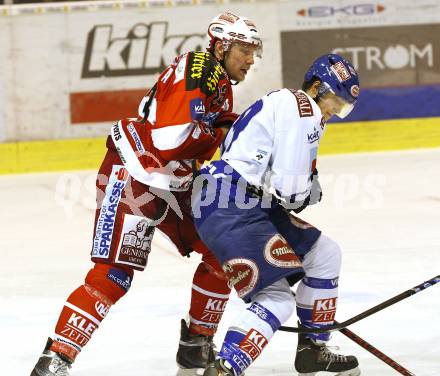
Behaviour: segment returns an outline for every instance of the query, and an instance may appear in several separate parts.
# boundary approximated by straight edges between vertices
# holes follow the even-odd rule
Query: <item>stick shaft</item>
[[[394,369],[401,374],[405,376],[415,376],[415,374],[405,368],[401,365],[373,346],[362,338],[357,335],[347,328],[344,328],[339,331],[357,344]],[[336,320],[334,324],[337,324]]]
[[[440,281],[440,275],[435,277],[402,293],[379,304],[350,319],[345,321],[341,325],[347,326],[352,324],[365,318],[386,308],[419,292],[424,290],[429,287],[432,286]]]
[[[385,301],[343,322],[329,327],[323,328],[302,328],[282,326],[278,330],[297,333],[319,333],[335,331],[340,330],[348,326],[384,309],[419,292],[424,290],[429,287],[434,285],[440,281],[440,275],[439,275],[428,280]]]

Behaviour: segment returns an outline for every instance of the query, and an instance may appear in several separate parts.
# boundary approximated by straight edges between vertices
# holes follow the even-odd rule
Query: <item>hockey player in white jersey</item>
[[[237,119],[223,143],[221,160],[213,162],[202,170],[194,190],[192,203],[196,226],[201,238],[214,253],[228,276],[229,282],[244,301],[250,305],[232,322],[216,360],[205,371],[204,376],[240,376],[261,353],[276,331],[296,310],[302,328],[326,328],[334,323],[338,290],[338,280],[341,263],[341,252],[338,245],[319,230],[292,214],[292,210],[296,213],[321,200],[322,192],[318,181],[317,162],[318,147],[325,128],[326,121],[334,115],[344,117],[353,109],[359,94],[358,74],[350,62],[337,55],[329,54],[318,58],[306,73],[302,90],[283,89],[269,93],[251,106]],[[322,370],[332,375],[355,376],[360,374],[356,357],[332,353],[326,345],[330,336],[328,331],[318,334],[299,334],[295,363],[296,370],[303,376],[311,376]],[[289,287],[299,281],[295,300]]]

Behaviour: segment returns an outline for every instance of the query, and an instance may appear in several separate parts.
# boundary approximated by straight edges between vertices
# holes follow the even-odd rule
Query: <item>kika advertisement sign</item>
[[[206,34],[171,34],[168,20],[148,23],[140,22],[133,24],[128,24],[127,28],[122,29],[115,24],[93,24],[86,33],[84,53],[79,74],[72,79],[78,83],[78,91],[69,93],[69,100],[71,112],[70,117],[72,125],[91,123],[111,122],[122,117],[136,116],[139,103],[150,87],[154,84],[153,80],[141,80],[140,77],[157,77],[174,59],[178,55],[188,51],[203,50],[207,44]],[[103,87],[96,81],[121,81],[114,79],[133,78],[137,81],[137,88],[127,89],[126,84],[121,83],[113,90],[96,90],[90,91],[90,86]]]
[[[149,23],[137,23],[128,29],[125,35],[117,35],[115,25],[102,24],[93,26],[87,34],[84,57],[81,73],[81,79],[100,77],[138,76],[154,74],[162,72],[177,55],[189,51],[202,51],[207,44],[205,33],[199,34],[171,35],[169,31],[169,22],[160,21]]]
[[[208,42],[206,34],[209,23],[215,16],[226,9],[223,5],[213,3],[196,5],[187,3],[180,5],[169,2],[127,2],[108,1],[93,3],[85,3],[79,8],[76,3],[13,7],[0,7],[0,61],[6,62],[0,74],[0,99],[5,98],[0,105],[4,110],[4,119],[0,119],[0,141],[95,137],[107,135],[112,123],[122,118],[137,116],[139,104],[144,96],[154,84],[160,74],[178,55],[191,50],[204,51]],[[265,37],[269,42],[265,52],[272,57],[268,65],[258,58],[245,82],[235,89],[234,111],[242,111],[257,98],[281,85],[281,67],[278,38],[279,30],[273,28],[273,17],[269,18],[258,9],[244,3],[235,11],[255,20],[259,28],[266,30]],[[275,17],[277,6],[274,2],[261,5],[270,14]],[[26,112],[21,108],[21,104],[25,104]],[[226,7],[233,11],[236,6]],[[272,80],[263,79],[272,75]],[[239,95],[240,91],[245,92],[245,96]]]

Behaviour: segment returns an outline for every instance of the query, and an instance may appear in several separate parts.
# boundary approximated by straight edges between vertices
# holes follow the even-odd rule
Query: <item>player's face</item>
[[[353,108],[353,104],[348,103],[343,99],[337,96],[331,92],[328,93],[321,97],[320,98],[318,104],[320,108],[323,115],[325,121],[329,120],[334,114],[341,118],[345,117],[350,113]]]
[[[230,78],[235,81],[240,82],[244,80],[250,68],[254,63],[254,57],[257,50],[256,46],[247,45],[239,43],[233,43],[228,51],[226,52],[224,60],[225,67]]]

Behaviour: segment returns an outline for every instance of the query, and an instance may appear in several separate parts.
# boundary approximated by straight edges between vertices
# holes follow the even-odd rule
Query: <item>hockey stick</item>
[[[343,329],[338,330],[343,334],[360,346],[394,369],[401,374],[405,376],[416,376],[415,374],[408,370],[392,359],[375,347],[363,339],[347,328],[343,328]],[[334,323],[339,324],[335,319]],[[296,296],[295,293],[292,292],[293,295]]]
[[[336,324],[325,328],[304,328],[281,326],[279,330],[288,332],[301,333],[322,333],[327,332],[338,331],[345,328],[350,325],[359,321],[390,306],[415,294],[429,287],[434,285],[440,281],[440,275],[439,275],[426,281],[421,284],[414,287],[367,310],[341,323]]]
[[[405,368],[389,357],[385,354],[357,335],[347,328],[344,328],[339,331],[342,333],[353,341],[360,346],[378,358],[404,376],[415,376],[415,374]],[[339,323],[335,321],[336,325]]]

